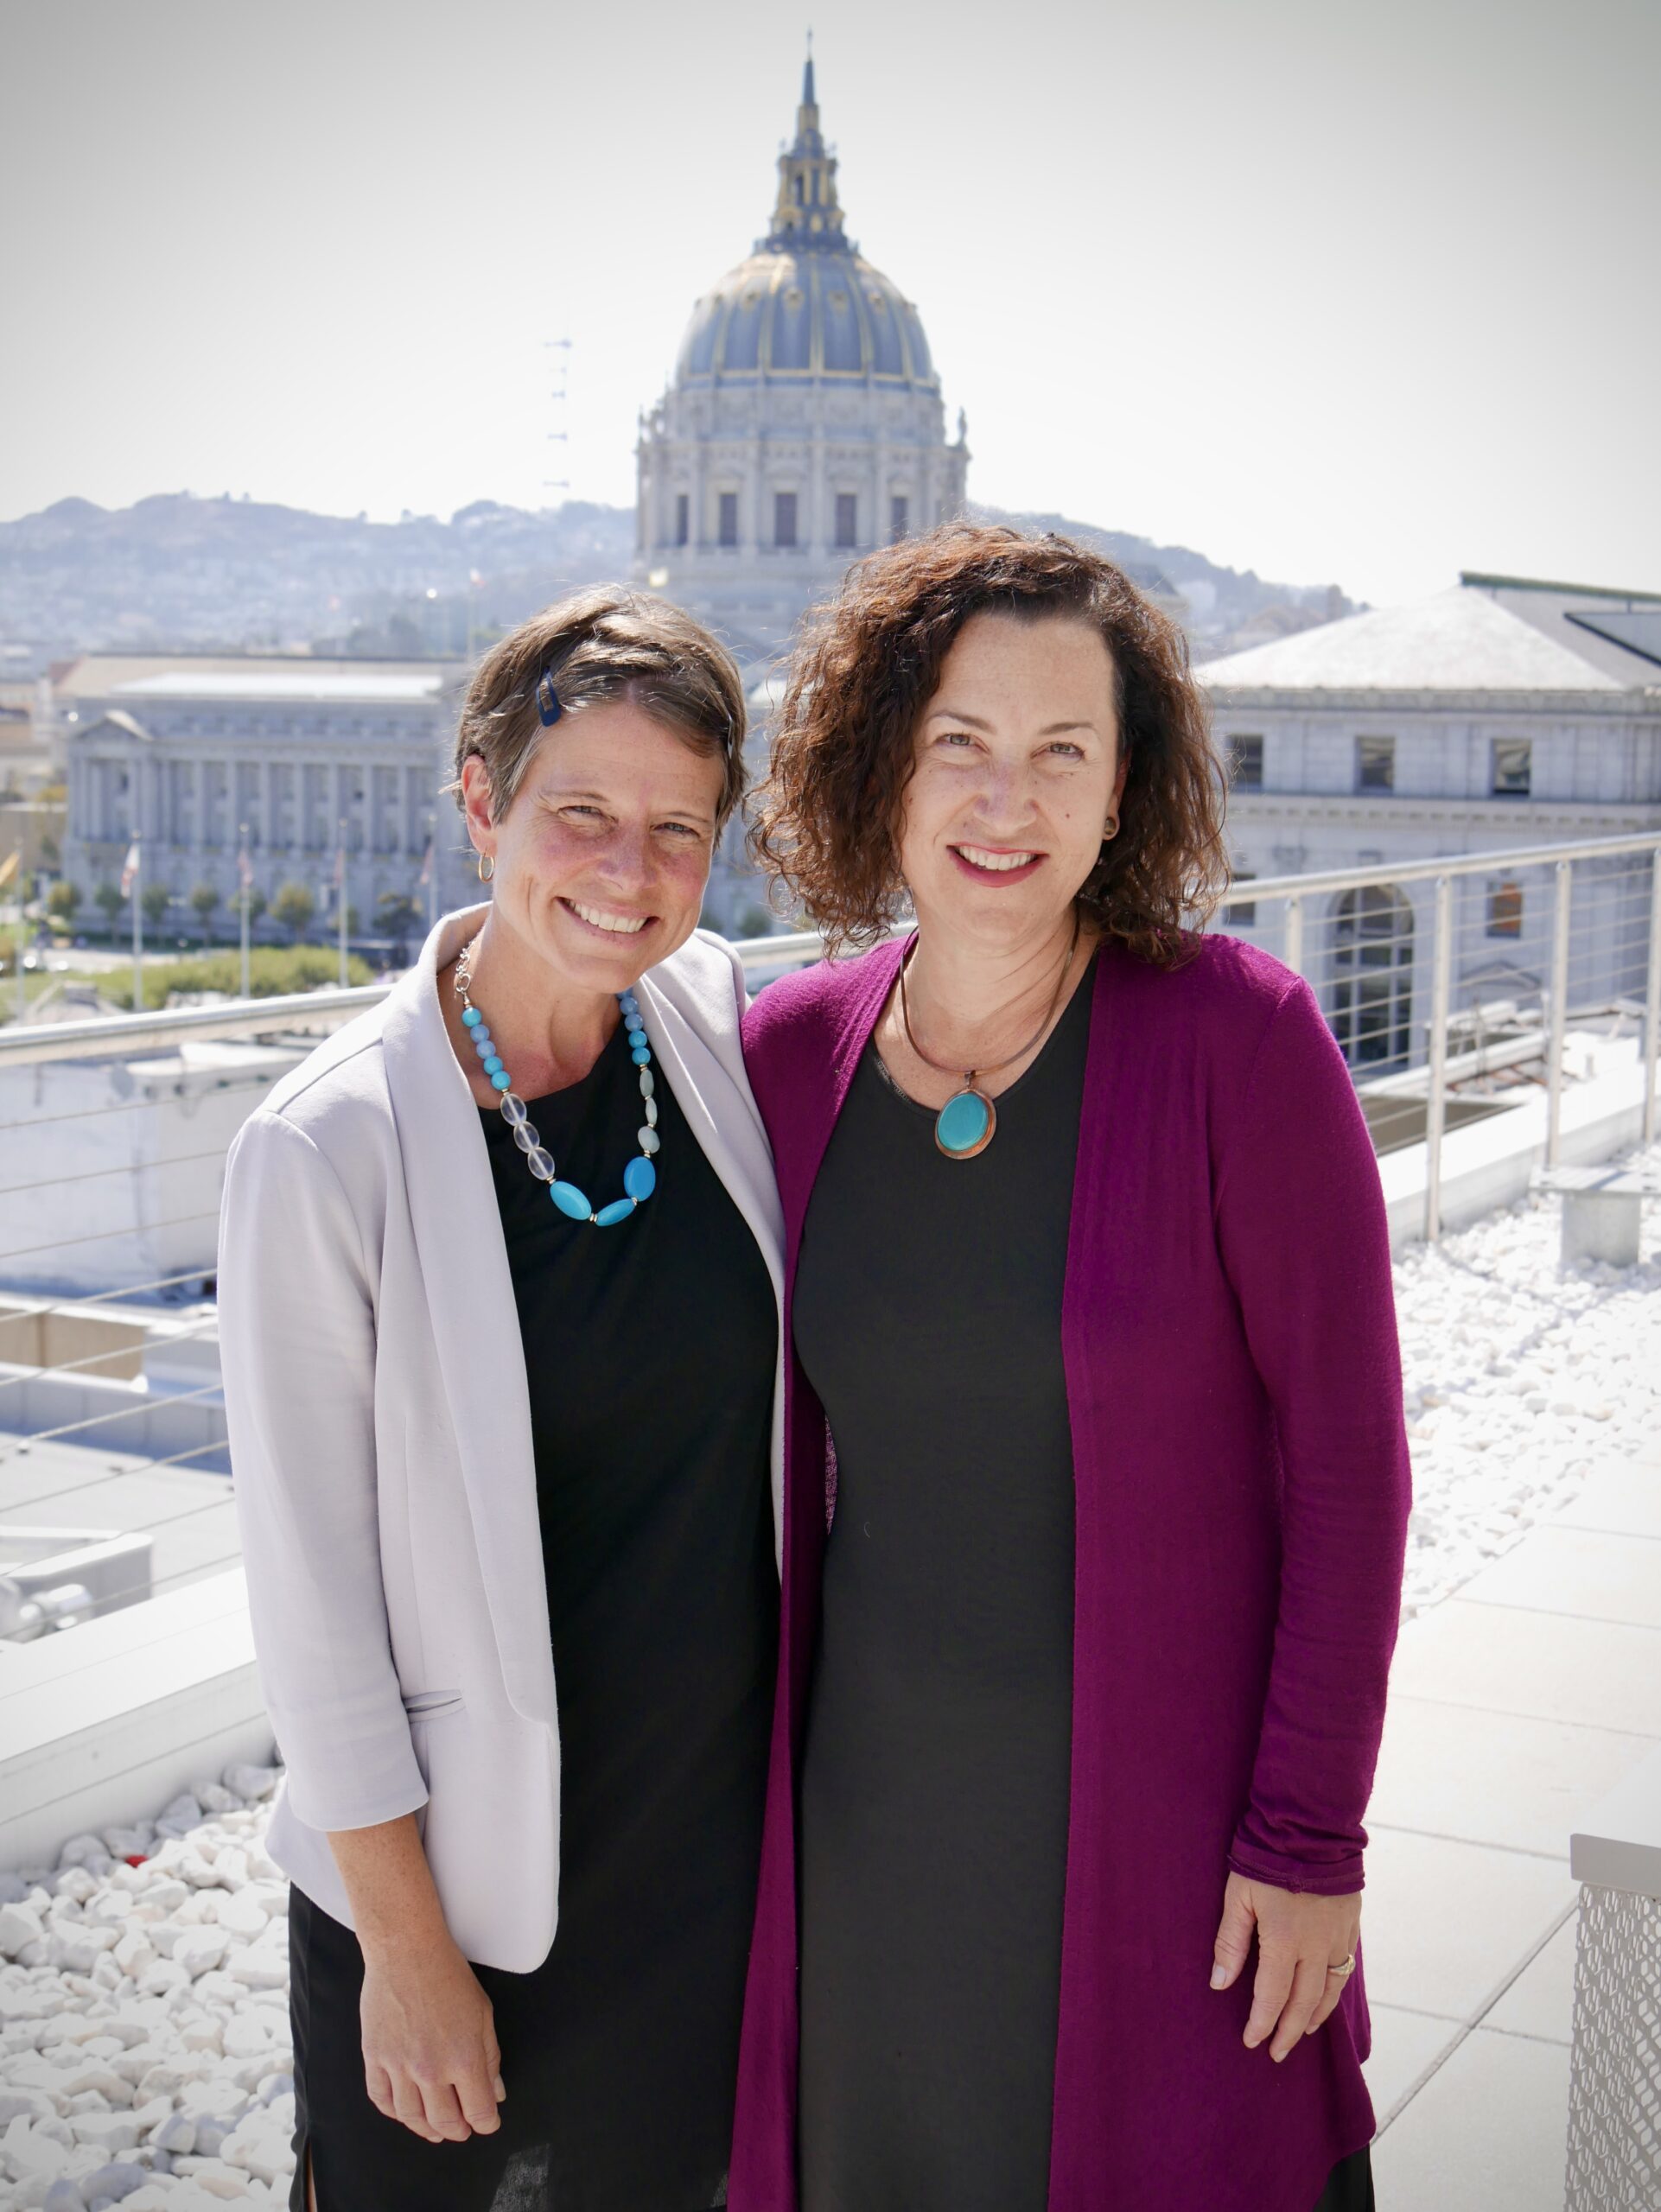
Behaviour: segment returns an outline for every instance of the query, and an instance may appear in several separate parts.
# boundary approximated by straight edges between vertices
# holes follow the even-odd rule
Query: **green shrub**
[[[322,947],[254,947],[250,959],[250,987],[253,998],[274,997],[337,986],[339,978],[338,953]],[[145,1011],[160,1011],[174,998],[213,991],[237,996],[241,989],[239,954],[230,951],[196,958],[146,964],[144,974]],[[131,982],[130,971],[99,978],[103,995],[125,1010],[131,1007]],[[348,981],[355,986],[373,981],[372,969],[363,959],[353,955],[348,960]]]

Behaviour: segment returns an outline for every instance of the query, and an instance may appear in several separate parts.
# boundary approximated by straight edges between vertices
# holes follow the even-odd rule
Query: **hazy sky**
[[[660,391],[691,303],[767,227],[779,140],[792,130],[807,19],[851,235],[919,302],[952,407],[969,410],[971,495],[1002,505],[1055,508],[1297,582],[1333,581],[1377,602],[1438,588],[1463,565],[1661,589],[1660,6],[1649,0],[1156,0],[1153,3],[848,0],[833,8],[504,1],[0,0],[0,277],[7,309],[0,362],[0,516],[22,514],[72,493],[115,505],[156,491],[234,492],[340,512],[448,512],[480,496],[536,506],[562,495],[632,501],[635,411]],[[547,340],[573,340],[562,459]]]

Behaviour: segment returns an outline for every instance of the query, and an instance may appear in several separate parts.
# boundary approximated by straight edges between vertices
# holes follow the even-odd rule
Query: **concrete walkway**
[[[1390,1715],[1372,1805],[1364,1939],[1375,2038],[1368,2076],[1380,2125],[1373,2158],[1381,2212],[1562,2212],[1577,1889],[1569,1877],[1569,1834],[1576,1817],[1651,1751],[1661,1735],[1661,1446],[1595,1473],[1575,1500],[1447,1600],[1403,1627],[1394,1668]]]

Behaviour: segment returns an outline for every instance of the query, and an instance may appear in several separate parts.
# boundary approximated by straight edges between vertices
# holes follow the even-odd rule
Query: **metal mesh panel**
[[[1565,2212],[1661,2212],[1661,1899],[1586,1885],[1582,1888],[1577,1943]]]

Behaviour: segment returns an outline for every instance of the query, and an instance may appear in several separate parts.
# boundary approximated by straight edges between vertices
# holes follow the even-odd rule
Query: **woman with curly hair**
[[[1219,786],[1204,710],[1177,629],[1108,562],[1066,540],[956,524],[879,553],[855,569],[794,664],[757,825],[758,849],[837,948],[884,940],[773,984],[746,1017],[746,1064],[773,1145],[786,1233],[786,1548],[779,1706],[746,2016],[730,2205],[754,2212],[1356,2212],[1371,2204],[1367,2016],[1357,1957],[1364,1828],[1398,1609],[1409,1481],[1387,1242],[1374,1157],[1346,1071],[1308,987],[1268,956],[1196,928],[1223,886]]]

